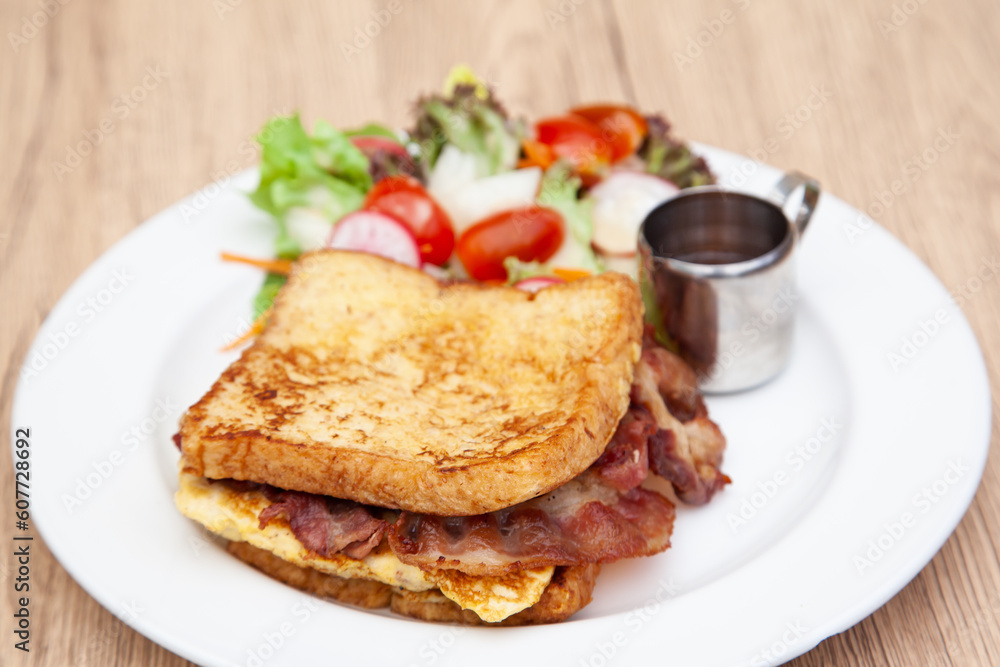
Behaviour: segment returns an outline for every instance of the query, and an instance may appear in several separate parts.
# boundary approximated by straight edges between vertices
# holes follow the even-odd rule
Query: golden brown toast
[[[462,608],[436,591],[415,592],[404,590],[395,590],[391,599],[391,610],[399,614],[427,621],[458,623],[467,625],[510,626],[546,624],[564,621],[590,603],[600,566],[596,564],[556,568],[554,575],[537,603],[497,623],[487,623],[473,612]]]
[[[236,557],[268,575],[300,590],[341,602],[367,608],[391,607],[394,612],[423,620],[478,625],[502,626],[552,623],[565,620],[589,603],[600,567],[595,564],[557,568],[551,581],[536,604],[497,623],[487,623],[470,610],[465,610],[435,590],[420,592],[409,591],[362,579],[344,578],[292,564],[268,552],[244,542],[230,542],[226,549]]]
[[[234,542],[227,543],[227,551],[238,558],[270,576],[297,589],[322,597],[365,608],[380,608],[389,606],[393,591],[392,587],[382,583],[365,579],[345,578],[324,573],[312,568],[299,566],[284,560],[267,551],[253,546],[246,542]]]
[[[285,573],[294,573],[305,567],[313,580],[333,582],[363,580],[417,592],[439,589],[441,595],[482,618],[493,622],[502,620],[537,603],[552,579],[554,567],[526,568],[493,576],[469,576],[454,569],[426,572],[398,560],[385,539],[361,560],[338,553],[322,556],[308,550],[295,536],[286,518],[277,518],[260,527],[259,514],[272,503],[261,489],[238,490],[225,483],[214,482],[181,471],[175,502],[183,514],[233,543],[247,545],[229,549],[251,549],[273,555],[276,561],[288,565],[279,573],[268,571],[273,576],[296,586]],[[331,576],[331,580],[317,579],[313,572]],[[322,594],[342,599],[333,593]]]
[[[198,475],[249,480],[388,507],[442,515],[464,515],[493,511],[544,493],[578,474],[600,455],[627,407],[634,366],[640,350],[642,308],[635,283],[621,275],[607,274],[552,287],[534,295],[512,288],[463,283],[444,285],[420,271],[367,254],[326,250],[301,259],[278,297],[265,330],[182,420],[181,433],[185,462]]]
[[[185,465],[196,475],[254,481],[381,506],[442,515],[470,515],[505,508],[555,488],[584,470],[601,454],[626,409],[642,334],[642,305],[636,284],[624,275],[608,273],[550,287],[534,295],[513,288],[470,283],[442,284],[420,271],[379,257],[346,251],[324,250],[302,256],[279,295],[264,331],[181,421],[181,436]]]

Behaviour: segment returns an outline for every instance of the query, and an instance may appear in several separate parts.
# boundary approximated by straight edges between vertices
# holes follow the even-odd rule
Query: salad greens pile
[[[322,246],[339,219],[372,204],[373,186],[387,179],[404,179],[432,202],[439,192],[453,199],[437,201],[453,217],[456,201],[488,208],[488,202],[508,202],[554,210],[563,218],[563,241],[554,255],[544,257],[546,261],[521,261],[531,253],[500,254],[509,284],[537,276],[557,276],[557,269],[574,268],[594,273],[604,271],[607,254],[595,241],[594,195],[589,190],[612,170],[613,164],[604,162],[599,174],[582,170],[569,149],[580,149],[579,145],[552,143],[542,145],[541,125],[536,126],[537,142],[526,122],[511,118],[488,86],[463,65],[453,69],[442,92],[418,100],[414,126],[407,135],[374,123],[355,130],[340,131],[325,121],[318,121],[310,135],[297,114],[270,119],[257,137],[262,149],[259,186],[250,196],[251,202],[271,215],[276,223],[275,254],[279,263],[266,267],[270,270],[254,302],[255,319],[266,313],[286,278],[279,262],[298,258],[301,253]],[[590,109],[632,114],[638,134],[616,140],[634,141],[628,149],[632,157],[614,170],[627,169],[665,179],[682,188],[714,182],[709,167],[682,142],[670,136],[670,125],[660,116],[641,117],[632,108],[610,105]],[[453,257],[441,267],[450,277],[465,278],[468,267]],[[453,218],[455,240],[475,224]],[[523,168],[515,179],[501,176]],[[619,210],[605,201],[601,211]],[[442,252],[447,258],[452,245]]]

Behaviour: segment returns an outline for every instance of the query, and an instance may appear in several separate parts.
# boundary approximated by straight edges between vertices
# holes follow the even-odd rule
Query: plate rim
[[[985,390],[980,397],[985,420],[979,427],[985,435],[985,445],[979,448],[981,455],[973,464],[971,474],[962,485],[962,493],[946,517],[936,518],[936,523],[948,529],[935,531],[936,538],[923,543],[920,549],[912,547],[908,566],[900,569],[892,577],[883,577],[881,584],[866,597],[812,631],[782,659],[791,659],[813,648],[821,641],[858,623],[886,603],[920,573],[950,538],[970,506],[979,487],[989,452],[992,421],[992,403],[987,369],[980,345],[964,313],[957,308],[955,314],[960,324],[971,336],[975,346],[976,365],[974,369],[980,376],[980,384]],[[27,363],[43,334],[51,327],[58,314],[65,310],[70,295],[93,280],[99,264],[120,252],[158,221],[164,219],[216,184],[212,183],[162,210],[139,225],[113,244],[87,267],[58,300],[39,327],[22,362]],[[58,522],[54,519],[44,519],[32,511],[34,528],[61,565],[89,595],[114,614],[107,597],[96,582],[81,571],[60,544],[57,532]],[[194,643],[179,641],[176,637],[164,632],[151,620],[140,617],[126,624],[158,644],[200,664],[217,661],[218,656],[204,652]],[[940,279],[904,244],[875,222],[875,236],[883,235],[923,268],[936,283],[943,288]],[[12,435],[24,410],[25,378],[19,376],[12,403],[11,418]],[[710,158],[714,155],[732,159],[751,159],[726,150],[692,142],[696,152]],[[232,178],[227,187],[232,188],[255,177],[257,167],[251,167]],[[835,201],[853,211],[858,210],[825,192],[824,199]],[[780,174],[775,168],[762,165],[766,169]],[[587,619],[576,623],[585,623],[602,619]],[[735,571],[720,578],[727,580]]]

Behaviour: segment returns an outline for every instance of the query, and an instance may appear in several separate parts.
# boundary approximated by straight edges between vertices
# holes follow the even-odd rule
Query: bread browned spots
[[[553,623],[565,620],[589,604],[599,570],[599,565],[591,565],[557,568],[549,584],[536,604],[498,623],[485,623],[472,611],[463,609],[436,590],[416,592],[395,588],[373,581],[343,578],[292,564],[245,542],[230,542],[226,549],[233,555],[266,574],[298,589],[318,596],[365,608],[391,607],[394,612],[421,620],[472,625],[503,626]]]
[[[562,622],[590,603],[600,565],[590,565],[557,568],[550,583],[536,604],[497,623],[486,623],[473,612],[462,608],[436,591],[416,592],[395,589],[391,601],[391,608],[396,613],[427,621],[458,623],[469,625],[508,626],[543,624]]]
[[[361,579],[343,578],[323,573],[313,569],[300,567],[245,542],[229,542],[226,548],[228,552],[266,574],[295,588],[318,596],[365,608],[379,608],[389,606],[393,588],[378,582]]]
[[[555,488],[585,469],[600,455],[626,409],[641,339],[642,304],[634,281],[617,274],[605,274],[551,287],[533,296],[516,289],[468,283],[442,285],[421,271],[370,255],[328,249],[303,256],[280,294],[265,330],[181,421],[182,446],[186,465],[200,476],[249,480],[386,507],[440,515],[470,515],[504,508]]]

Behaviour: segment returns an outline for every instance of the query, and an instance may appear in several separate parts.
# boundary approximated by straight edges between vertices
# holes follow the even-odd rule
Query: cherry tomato
[[[477,280],[504,280],[507,276],[502,262],[509,256],[514,256],[523,261],[545,261],[554,255],[564,240],[565,232],[562,216],[555,210],[534,206],[529,206],[501,212],[478,222],[464,232],[459,239],[456,248],[457,255],[470,275]]]
[[[629,107],[617,105],[592,105],[571,109],[570,113],[588,120],[599,128],[603,139],[610,143],[612,151],[611,162],[617,162],[633,154],[640,146],[647,133],[647,124],[644,118],[635,110]]]
[[[576,114],[540,120],[536,125],[537,141],[550,147],[555,157],[569,160],[580,174],[597,174],[610,164],[613,152],[611,142],[602,138],[601,129],[595,124]]]
[[[419,247],[422,261],[440,266],[447,262],[455,246],[455,237],[450,218],[431,197],[416,179],[402,174],[385,178],[374,185],[367,195],[363,208],[385,214],[399,221],[413,234]]]

